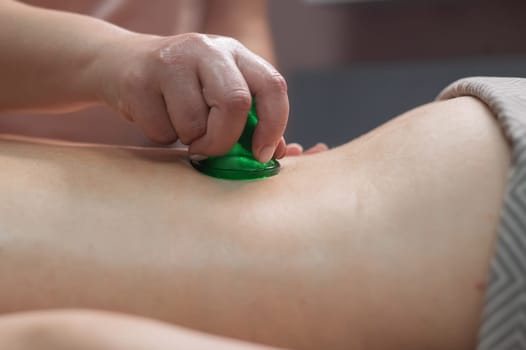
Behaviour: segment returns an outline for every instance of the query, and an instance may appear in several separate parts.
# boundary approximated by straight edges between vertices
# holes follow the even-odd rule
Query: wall
[[[359,4],[344,4],[321,6],[307,6],[298,0],[271,0],[270,7],[280,66],[288,80],[291,112],[287,136],[289,140],[311,145],[318,141],[324,141],[334,146],[356,137],[408,109],[430,101],[449,83],[461,77],[475,75],[526,76],[526,2],[519,0],[480,1],[405,1]]]
[[[301,0],[270,0],[270,12],[281,66],[287,71],[291,70],[316,67],[339,66],[358,61],[378,61],[434,59],[448,57],[518,53],[526,53],[526,1],[519,0],[441,1],[404,1],[378,2],[363,4],[307,5]]]

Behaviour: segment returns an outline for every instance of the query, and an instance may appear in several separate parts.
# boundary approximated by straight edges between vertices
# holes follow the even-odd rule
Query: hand
[[[318,143],[314,146],[310,148],[305,151],[303,150],[303,146],[297,143],[291,143],[286,146],[285,156],[296,156],[313,154],[323,152],[328,150],[329,148],[326,144],[322,143]]]
[[[276,150],[275,154],[275,158],[280,159],[284,157],[293,156],[298,156],[305,155],[314,154],[326,151],[330,148],[324,143],[320,142],[305,151],[304,150],[302,145],[298,143],[293,143],[287,144],[283,136]]]
[[[136,123],[150,139],[161,144],[170,144],[179,139],[183,144],[188,145],[190,154],[207,156],[220,155],[228,152],[241,135],[251,104],[251,96],[256,97],[259,122],[253,137],[253,153],[259,161],[266,162],[274,156],[279,158],[285,155],[285,143],[282,137],[287,123],[289,108],[286,82],[276,69],[264,60],[251,52],[234,39],[193,33],[167,37],[154,36],[132,33],[127,33],[102,49],[93,63],[93,69],[99,82],[95,85],[102,99],[126,118]]]

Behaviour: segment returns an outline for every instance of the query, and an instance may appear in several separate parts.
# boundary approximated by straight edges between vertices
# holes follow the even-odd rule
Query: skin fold
[[[0,142],[0,284],[0,311],[4,313],[53,308],[81,308],[100,309],[144,316],[200,331],[290,349],[474,349],[484,297],[484,287],[493,250],[510,162],[510,148],[492,114],[477,99],[465,97],[420,107],[347,144],[327,152],[301,157],[284,158],[280,175],[256,182],[228,182],[207,177],[194,171],[184,159],[168,150],[137,150],[103,147],[48,145],[5,138]]]

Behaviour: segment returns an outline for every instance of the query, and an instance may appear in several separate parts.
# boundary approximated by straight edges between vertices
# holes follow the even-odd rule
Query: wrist
[[[125,89],[125,85],[134,74],[138,74],[139,67],[136,67],[141,58],[141,50],[148,50],[147,46],[148,39],[156,36],[126,31],[122,31],[105,39],[97,46],[92,60],[87,68],[84,80],[87,96],[97,103],[107,104],[111,107],[118,107],[119,96]]]
[[[99,40],[96,45],[92,45],[89,49],[85,63],[80,70],[79,79],[78,83],[82,90],[81,94],[84,99],[90,103],[95,104],[100,104],[107,103],[111,88],[117,78],[118,73],[126,64],[126,59],[124,56],[122,60],[117,59],[119,48],[123,43],[140,34],[134,33],[123,30],[112,33],[106,33],[103,39]]]

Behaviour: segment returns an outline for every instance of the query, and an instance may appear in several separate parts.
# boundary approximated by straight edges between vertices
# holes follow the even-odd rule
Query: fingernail
[[[194,161],[199,161],[204,160],[208,158],[207,156],[198,154],[192,154],[188,156],[190,157],[189,158]]]
[[[264,163],[268,162],[271,160],[274,153],[274,147],[269,145],[265,146],[264,146],[260,152],[260,161]]]

